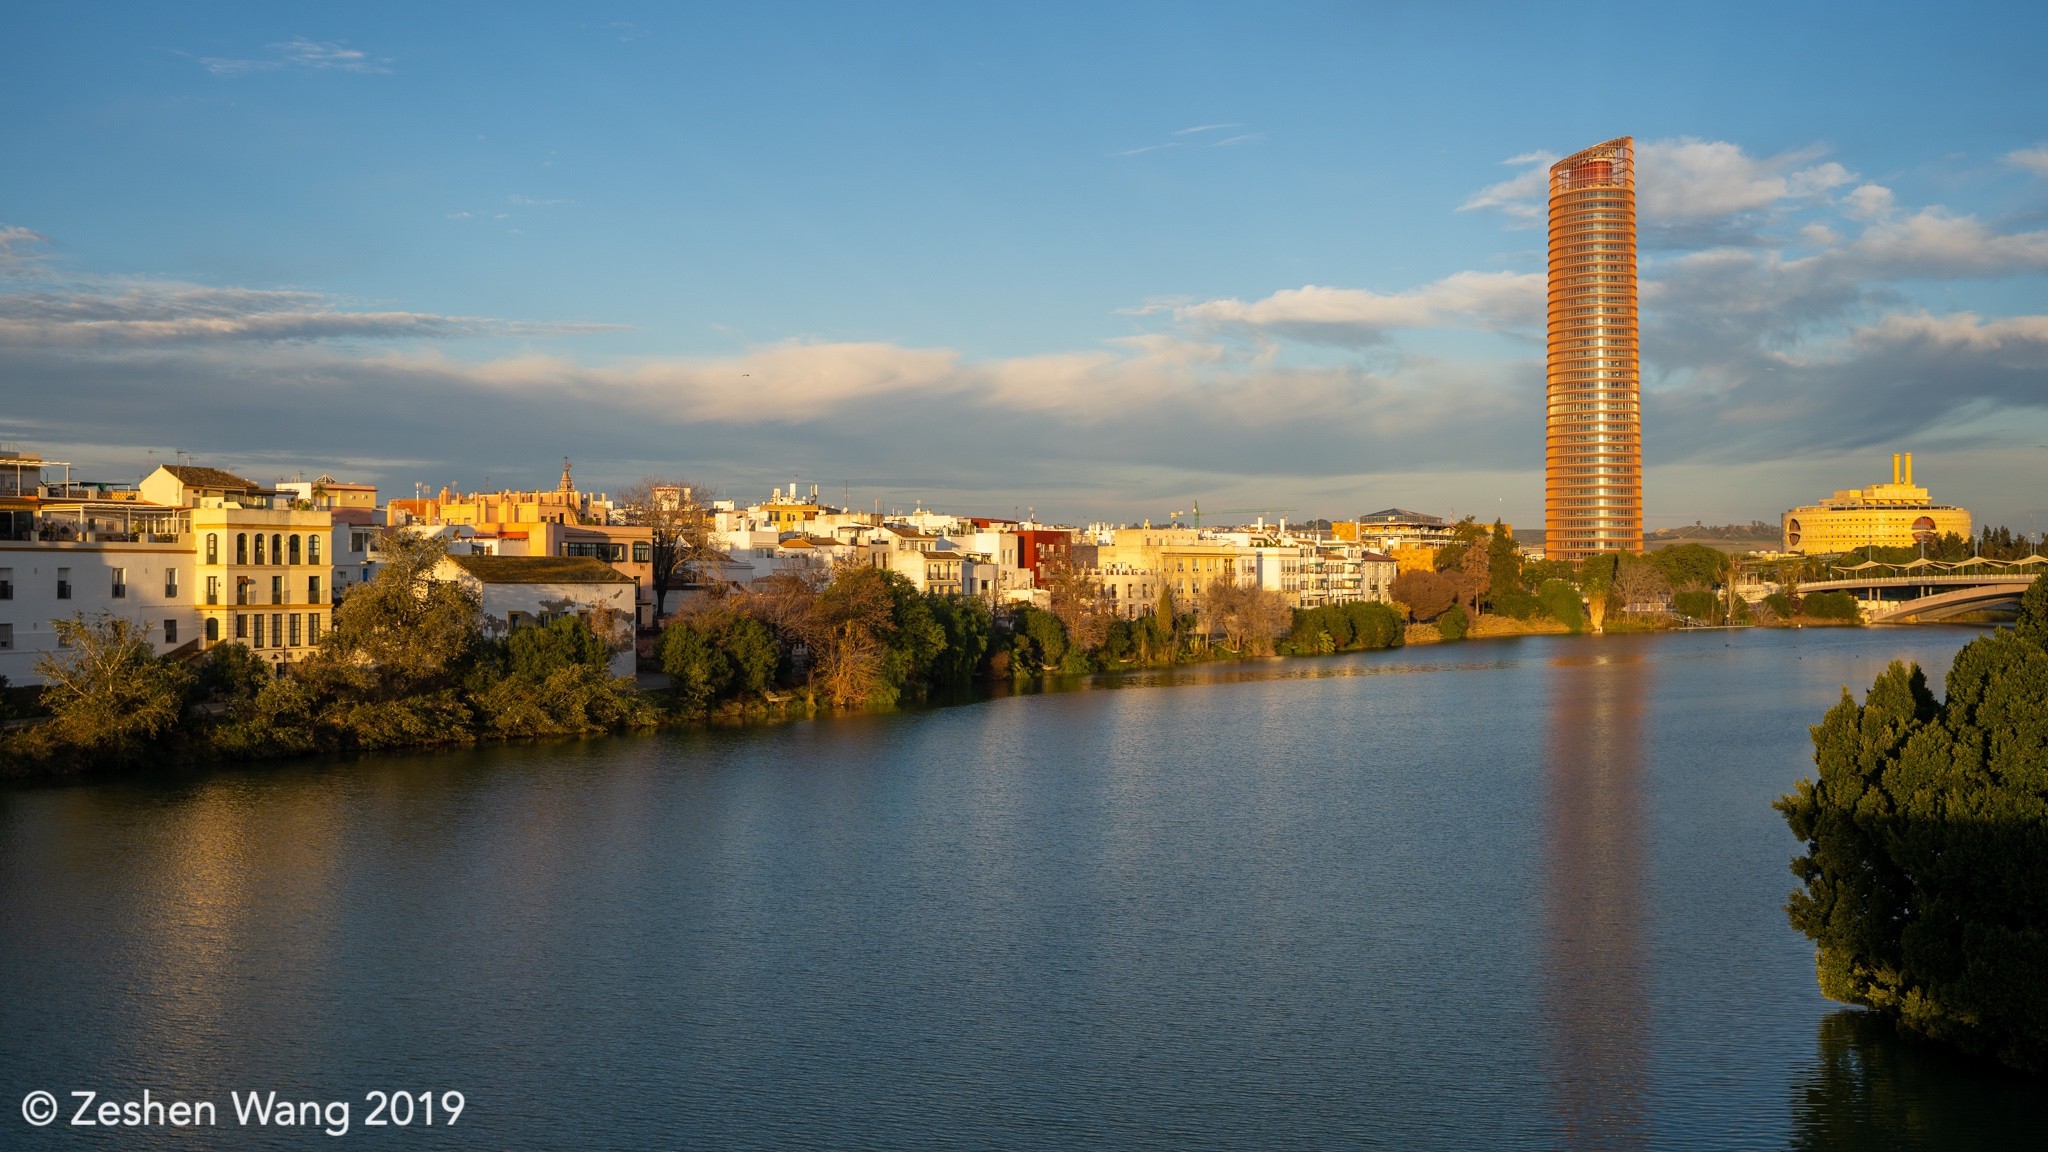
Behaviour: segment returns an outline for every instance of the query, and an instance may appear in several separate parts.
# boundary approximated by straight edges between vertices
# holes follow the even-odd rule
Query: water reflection
[[[1818,1061],[1794,1086],[1794,1148],[1819,1152],[1861,1152],[1880,1149],[2016,1148],[2039,1146],[2048,1112],[2036,1099],[2037,1086],[1995,1067],[1962,1061],[1947,1052],[1901,1037],[1889,1023],[1865,1011],[1842,1010],[1824,1017],[1818,1025]]]
[[[1623,650],[1599,655],[1573,655],[1552,660],[1546,775],[1546,978],[1544,983],[1553,1093],[1562,1142],[1569,1148],[1638,1148],[1645,1144],[1648,1041],[1642,777],[1644,769],[1642,716],[1650,668],[1635,651]]]

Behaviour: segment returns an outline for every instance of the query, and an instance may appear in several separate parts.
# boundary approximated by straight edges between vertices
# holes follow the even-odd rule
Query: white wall
[[[0,600],[0,624],[11,625],[12,644],[0,652],[0,673],[14,686],[43,683],[33,669],[40,653],[57,651],[54,621],[77,614],[109,613],[145,626],[159,655],[200,636],[195,584],[196,558],[188,544],[104,542],[45,543],[22,541],[0,543],[0,570],[11,570],[11,599]],[[69,569],[70,599],[58,599],[59,569]],[[112,596],[114,569],[125,568],[125,596]],[[166,597],[165,573],[176,572],[176,597]]]

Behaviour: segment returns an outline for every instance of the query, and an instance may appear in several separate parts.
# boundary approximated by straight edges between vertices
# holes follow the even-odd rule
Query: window
[[[308,630],[308,644],[316,646],[320,643],[321,631],[321,615],[317,613],[310,613],[307,618]]]
[[[249,634],[248,623],[249,617],[245,614],[239,614],[234,615],[235,626],[234,633],[237,640],[246,640]]]
[[[301,538],[298,534],[294,534],[289,537],[289,564],[296,566],[301,563]]]
[[[67,567],[59,567],[57,571],[57,600],[68,600],[72,598],[72,592],[70,579],[71,569]]]
[[[315,565],[320,564],[320,537],[308,535],[306,544],[307,552],[307,563]]]
[[[164,622],[164,643],[169,644],[177,644],[177,620],[167,618]]]
[[[113,567],[111,571],[111,586],[110,595],[115,599],[125,598],[126,590],[126,567]]]
[[[526,626],[531,622],[528,613],[516,610],[508,611],[508,629],[514,631]]]
[[[206,538],[205,553],[205,564],[214,565],[218,563],[219,549],[219,538],[217,533],[208,533]]]
[[[252,614],[253,624],[253,637],[251,647],[260,649],[265,646],[264,618],[262,614]]]
[[[205,641],[210,644],[218,642],[220,638],[219,618],[208,617],[204,623],[204,633]]]
[[[207,579],[205,603],[210,606],[219,604],[220,579],[218,575],[209,575]]]
[[[637,541],[632,544],[632,558],[635,563],[646,563],[651,561],[651,543],[646,541]]]
[[[0,600],[13,600],[13,588],[12,583],[13,572],[12,568],[0,568]]]
[[[273,533],[270,538],[271,563],[276,564],[283,564],[285,559],[282,544],[282,535]]]
[[[238,577],[236,588],[236,605],[248,605],[250,601],[250,588],[253,583],[253,578],[247,577]]]
[[[264,538],[261,534],[255,534],[254,563],[259,566],[266,564]]]
[[[274,575],[271,579],[271,596],[270,603],[274,605],[286,603],[284,577],[280,575]]]
[[[292,647],[300,646],[301,624],[301,614],[294,613],[289,615],[288,619],[289,625],[289,636],[288,645]]]
[[[308,590],[306,603],[311,604],[317,604],[321,602],[321,577],[317,575],[307,577]]]
[[[13,650],[13,625],[9,623],[0,623],[0,651]]]
[[[569,557],[590,557],[612,562],[623,562],[626,554],[625,545],[620,543],[578,541],[564,543],[562,555]]]
[[[247,534],[238,533],[236,537],[236,564],[245,566],[248,562],[248,541]]]
[[[367,552],[370,534],[366,532],[350,532],[350,552],[359,554]]]
[[[164,591],[165,599],[174,600],[178,597],[178,570],[174,567],[165,570]]]
[[[270,627],[273,647],[283,647],[284,637],[283,614],[273,613],[270,617]]]

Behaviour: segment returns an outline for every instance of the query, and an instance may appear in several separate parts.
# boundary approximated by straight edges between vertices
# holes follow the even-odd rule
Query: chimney
[[[1896,485],[1901,483],[1901,455],[1895,452],[1892,456],[1892,483]]]
[[[1913,484],[1912,471],[1912,454],[1908,452],[1903,454],[1904,478],[1903,482],[1907,485]]]

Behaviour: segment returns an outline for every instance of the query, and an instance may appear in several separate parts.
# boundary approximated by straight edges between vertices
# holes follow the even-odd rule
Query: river
[[[1919,660],[1935,682],[1971,629],[1922,628],[1529,638],[1098,679],[1076,689],[883,716],[0,790],[0,1146],[295,1147],[330,1139],[314,1129],[238,1127],[228,1093],[275,1088],[288,1100],[352,1101],[348,1141],[407,1147],[911,1147],[1861,1148],[2025,1146],[2048,1125],[2024,1082],[1923,1049],[1818,995],[1809,945],[1783,918],[1794,841],[1768,803],[1811,769],[1807,729],[1849,684],[1860,693],[1891,658]],[[135,1100],[216,1100],[213,1132],[74,1129],[71,1091]],[[371,1091],[464,1094],[455,1128],[367,1126]],[[17,1103],[38,1088],[67,1102],[57,1124],[30,1128]]]

